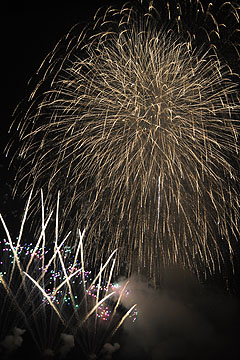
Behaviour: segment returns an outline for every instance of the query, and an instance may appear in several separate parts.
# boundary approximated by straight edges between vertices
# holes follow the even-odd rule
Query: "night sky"
[[[21,101],[27,98],[36,83],[34,81],[28,85],[29,80],[33,77],[38,68],[44,59],[57,43],[75,24],[79,23],[83,26],[89,22],[100,7],[113,5],[119,7],[125,3],[125,1],[115,0],[91,0],[87,2],[81,2],[74,8],[64,6],[64,4],[60,4],[57,8],[52,6],[46,7],[39,5],[38,7],[29,5],[23,5],[2,11],[1,18],[1,32],[2,36],[1,40],[2,58],[2,93],[1,129],[0,156],[0,210],[9,225],[12,229],[19,225],[19,221],[24,207],[24,202],[18,196],[12,201],[11,190],[14,184],[14,178],[16,171],[14,165],[9,168],[9,164],[12,156],[17,149],[16,145],[12,149],[7,159],[4,153],[4,148],[17,132],[8,133],[9,128],[13,120],[13,113],[15,109]],[[234,281],[235,292],[240,293],[236,286],[236,281]],[[237,276],[239,277],[240,270]]]
[[[32,7],[22,5],[10,10],[4,10],[1,14],[1,59],[2,63],[1,80],[1,109],[0,134],[1,138],[0,145],[0,210],[10,228],[17,232],[19,228],[21,215],[24,207],[24,202],[19,198],[12,200],[11,195],[11,190],[14,184],[15,167],[8,168],[10,159],[5,157],[4,150],[12,136],[8,134],[9,127],[13,120],[13,112],[18,103],[28,95],[31,89],[28,85],[28,81],[32,77],[43,60],[53,48],[59,39],[63,36],[77,23],[86,23],[93,17],[97,9],[103,5],[114,5],[117,1],[91,0],[79,1],[74,8],[66,8],[67,3],[60,2],[58,8],[43,8],[40,1],[38,7],[34,3]],[[239,272],[237,272],[236,278],[232,277],[234,300],[229,299],[225,301],[225,293],[216,306],[219,319],[215,321],[216,331],[230,337],[234,329],[222,331],[223,326],[231,326],[231,319],[239,317],[239,309],[236,305],[240,295]],[[214,288],[214,295],[208,296],[206,293],[203,297],[203,304],[199,307],[205,315],[204,320],[208,319],[208,315],[214,307],[214,300],[218,298],[219,291],[215,289],[215,281],[219,287],[225,288],[225,283],[221,286],[221,280],[217,279],[210,279],[208,286]],[[186,291],[177,297],[175,310],[179,321],[184,322],[184,314],[180,305],[185,297],[196,305],[195,297],[196,293]],[[232,348],[228,357],[225,351],[223,359],[237,359],[238,349]],[[133,356],[134,350],[132,350],[132,358],[126,350],[126,359],[140,359],[141,347],[135,346],[139,355]],[[172,357],[148,357],[143,355],[143,359],[180,359],[174,353]],[[139,337],[133,337],[133,343],[137,343],[143,339],[144,331],[139,331]],[[154,299],[162,305],[167,299],[159,296]],[[152,331],[157,334],[158,325]],[[171,313],[172,309],[169,305],[167,312]],[[202,332],[199,340],[204,342]],[[177,277],[173,275],[174,280],[171,284],[175,283]],[[228,315],[221,317],[225,310]],[[186,313],[186,318],[191,317],[190,313]],[[192,360],[196,352],[192,350]],[[219,350],[216,359],[220,359]],[[126,1],[118,1],[122,5]],[[216,343],[221,342],[218,337]],[[171,288],[167,294],[171,294]],[[2,227],[0,233],[2,237]],[[215,359],[214,354],[211,359]]]
[[[9,128],[13,120],[13,112],[20,102],[27,97],[33,88],[27,84],[33,76],[44,59],[62,37],[76,24],[87,24],[93,17],[99,7],[104,6],[124,3],[124,1],[115,1],[91,0],[86,3],[81,1],[74,9],[70,7],[66,8],[65,4],[59,4],[57,8],[52,5],[48,7],[43,6],[40,1],[38,6],[22,3],[19,6],[9,9],[4,8],[1,14],[1,34],[2,70],[1,74],[2,78],[2,110],[1,114],[0,171],[0,193],[1,213],[7,214],[9,223],[14,226],[15,219],[18,219],[17,212],[21,207],[19,216],[22,212],[23,202],[17,198],[12,202],[11,192],[10,188],[14,186],[14,178],[16,170],[14,166],[9,168],[9,163],[16,147],[12,148],[10,156],[6,159],[3,151],[15,132],[8,134]]]

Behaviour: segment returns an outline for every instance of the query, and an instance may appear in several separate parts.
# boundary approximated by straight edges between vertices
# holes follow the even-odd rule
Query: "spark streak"
[[[88,240],[86,251],[90,254],[89,262],[94,266],[100,257],[103,261],[117,246],[120,255],[116,261],[116,269],[125,268],[125,276],[135,271],[146,272],[148,277],[157,281],[163,267],[176,262],[198,273],[211,274],[222,269],[228,262],[234,265],[234,253],[239,236],[239,94],[238,89],[239,75],[236,71],[239,58],[239,6],[234,2],[221,2],[220,6],[214,1],[206,5],[199,0],[171,1],[165,2],[141,2],[146,11],[125,5],[120,11],[110,8],[102,15],[99,11],[92,25],[78,33],[76,27],[59,42],[43,63],[38,73],[40,80],[29,98],[29,108],[20,126],[20,154],[23,164],[19,171],[19,179],[25,182],[26,194],[33,185],[45,189],[49,203],[61,186],[63,200],[61,221],[58,225],[60,233],[68,225],[86,229]],[[232,56],[225,57],[224,46],[227,46]],[[42,84],[50,84],[49,89],[44,92]],[[225,24],[221,23],[224,14]]]

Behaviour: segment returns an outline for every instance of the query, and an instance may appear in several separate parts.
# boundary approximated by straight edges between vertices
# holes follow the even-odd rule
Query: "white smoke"
[[[19,327],[14,327],[12,331],[12,334],[6,336],[2,342],[0,344],[4,349],[7,352],[11,352],[17,350],[22,345],[23,341],[22,335],[24,334],[26,330],[18,328]]]
[[[61,358],[65,358],[66,356],[74,346],[75,345],[74,340],[74,336],[69,334],[63,333],[61,334],[62,344],[59,350],[59,351]]]
[[[102,355],[103,359],[107,360],[111,360],[112,358],[113,353],[119,350],[120,349],[120,345],[118,343],[114,343],[113,345],[110,343],[105,343],[102,350],[101,351],[100,355]]]
[[[129,360],[138,359],[166,360],[170,359],[199,360],[227,359],[236,360],[240,358],[240,350],[238,350],[238,336],[240,332],[240,325],[239,306],[236,300],[220,292],[214,293],[200,284],[190,272],[177,268],[172,268],[164,271],[161,288],[157,290],[150,286],[144,281],[132,276],[127,287],[128,295],[122,297],[121,302],[127,309],[136,302],[138,313],[137,320],[133,323],[132,319],[128,319],[124,322],[122,335],[118,340],[121,344],[121,354],[123,359]]]

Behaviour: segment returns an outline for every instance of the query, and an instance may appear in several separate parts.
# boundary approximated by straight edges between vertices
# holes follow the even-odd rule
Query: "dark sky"
[[[8,169],[10,159],[6,159],[4,153],[4,149],[13,135],[8,133],[9,127],[13,120],[12,113],[21,100],[28,96],[31,89],[28,85],[28,82],[40,65],[43,60],[61,38],[77,23],[89,23],[100,6],[114,5],[118,6],[126,2],[117,0],[89,0],[76,2],[74,7],[68,6],[67,8],[65,3],[61,3],[57,8],[52,5],[47,6],[40,2],[35,2],[31,5],[22,3],[17,7],[9,5],[8,9],[1,9],[0,23],[1,29],[1,61],[2,65],[1,80],[2,107],[1,111],[0,132],[0,211],[10,217],[9,213],[10,208],[18,207],[16,200],[12,204],[10,196],[9,185],[13,185],[15,170],[12,168]],[[24,204],[20,202],[22,208]]]
[[[35,72],[45,57],[53,48],[59,39],[67,33],[74,24],[81,23],[85,23],[92,19],[97,9],[101,6],[111,4],[120,4],[124,1],[88,0],[90,1],[79,1],[77,6],[73,8],[61,5],[57,8],[49,8],[38,6],[28,7],[3,11],[1,15],[1,50],[3,63],[2,64],[2,93],[4,97],[1,115],[1,149],[6,142],[6,132],[11,122],[11,115],[15,107],[23,97],[27,95],[27,83],[30,78]]]
[[[9,160],[5,158],[3,151],[9,140],[8,129],[13,119],[12,114],[17,104],[29,94],[28,81],[34,74],[45,57],[53,48],[59,39],[67,33],[74,24],[81,22],[88,22],[93,16],[99,6],[117,3],[122,5],[126,1],[92,0],[82,0],[75,3],[79,4],[73,8],[66,8],[66,4],[60,5],[57,9],[45,8],[40,5],[37,8],[33,0],[33,8],[20,8],[1,12],[0,20],[1,32],[1,61],[3,61],[1,69],[1,99],[0,142],[0,211],[5,217],[10,226],[15,223],[22,213],[24,203],[19,200],[12,201],[10,197],[10,186],[14,181],[14,168],[8,170]],[[232,335],[231,326],[231,317],[235,316],[235,309],[229,319],[225,319],[232,308],[232,303],[222,303],[227,305],[218,304],[219,310],[214,312],[217,314],[225,314],[227,309],[227,315],[222,319],[220,315],[216,326],[217,330],[222,327],[229,337]],[[181,301],[175,305],[178,320],[179,334],[182,330],[182,324],[185,324],[186,316],[182,309]],[[207,304],[201,305],[202,313],[208,311],[215,306],[216,301],[211,300],[203,298]],[[209,317],[205,316],[203,318],[204,324],[202,332],[195,328],[196,335],[199,331],[203,339],[203,333],[208,325],[207,321]],[[138,345],[145,336],[145,326],[143,332],[139,332],[139,338],[137,340],[133,337]],[[156,325],[151,324],[154,334],[156,331],[158,323],[156,319]],[[230,345],[229,349],[235,353],[235,348],[228,339]],[[166,318],[172,311],[171,307],[168,305]],[[166,300],[159,297],[158,301],[160,305]],[[193,317],[190,311],[187,315],[189,319]],[[207,340],[207,345],[212,346],[211,340]],[[211,307],[206,305],[211,301]],[[216,335],[216,341],[219,342],[219,338]],[[229,325],[229,334],[226,330]],[[193,310],[198,309],[197,304]],[[220,335],[226,333],[219,331]],[[233,355],[231,359],[236,359]],[[192,302],[195,304],[196,300]]]
[[[79,1],[74,8],[61,3],[57,8],[49,7],[44,7],[40,1],[37,7],[35,1],[32,7],[22,5],[17,8],[5,10],[1,12],[0,22],[1,30],[1,58],[2,62],[1,83],[2,106],[1,110],[0,133],[1,140],[0,143],[0,212],[4,214],[8,223],[14,221],[13,217],[17,218],[16,210],[21,216],[24,205],[23,201],[17,200],[12,201],[10,195],[10,185],[13,186],[15,172],[14,168],[8,169],[10,159],[6,159],[3,151],[12,135],[7,132],[13,119],[12,114],[19,102],[29,94],[30,89],[27,84],[29,80],[34,74],[43,60],[54,47],[57,42],[70,30],[72,26],[78,23],[86,23],[90,21],[99,7],[102,6],[114,5],[119,6],[125,3],[125,1],[117,0],[89,0],[87,1]]]

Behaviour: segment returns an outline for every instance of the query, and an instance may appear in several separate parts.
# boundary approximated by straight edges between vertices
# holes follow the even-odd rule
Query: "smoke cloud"
[[[112,358],[113,353],[114,353],[120,349],[120,345],[118,343],[114,343],[113,345],[110,343],[105,343],[101,352],[102,358],[103,359],[107,360],[111,360]]]
[[[75,345],[74,340],[74,336],[69,334],[63,333],[61,335],[62,342],[63,341],[61,346],[59,350],[59,351],[61,358],[65,358],[66,356],[74,346]]]
[[[122,297],[122,303],[126,308],[136,303],[139,314],[134,324],[130,318],[123,325],[121,348],[121,356],[113,358],[117,359],[172,360],[188,360],[239,359],[238,338],[240,331],[240,315],[237,300],[220,292],[207,289],[198,282],[190,272],[176,268],[170,268],[164,272],[161,289],[156,290],[148,285],[146,281],[135,277],[129,278],[130,282],[127,289],[129,295]]]
[[[22,335],[24,334],[26,330],[15,327],[14,327],[12,331],[12,334],[6,336],[2,342],[1,341],[0,346],[7,352],[12,352],[18,349],[22,345],[23,341]]]

